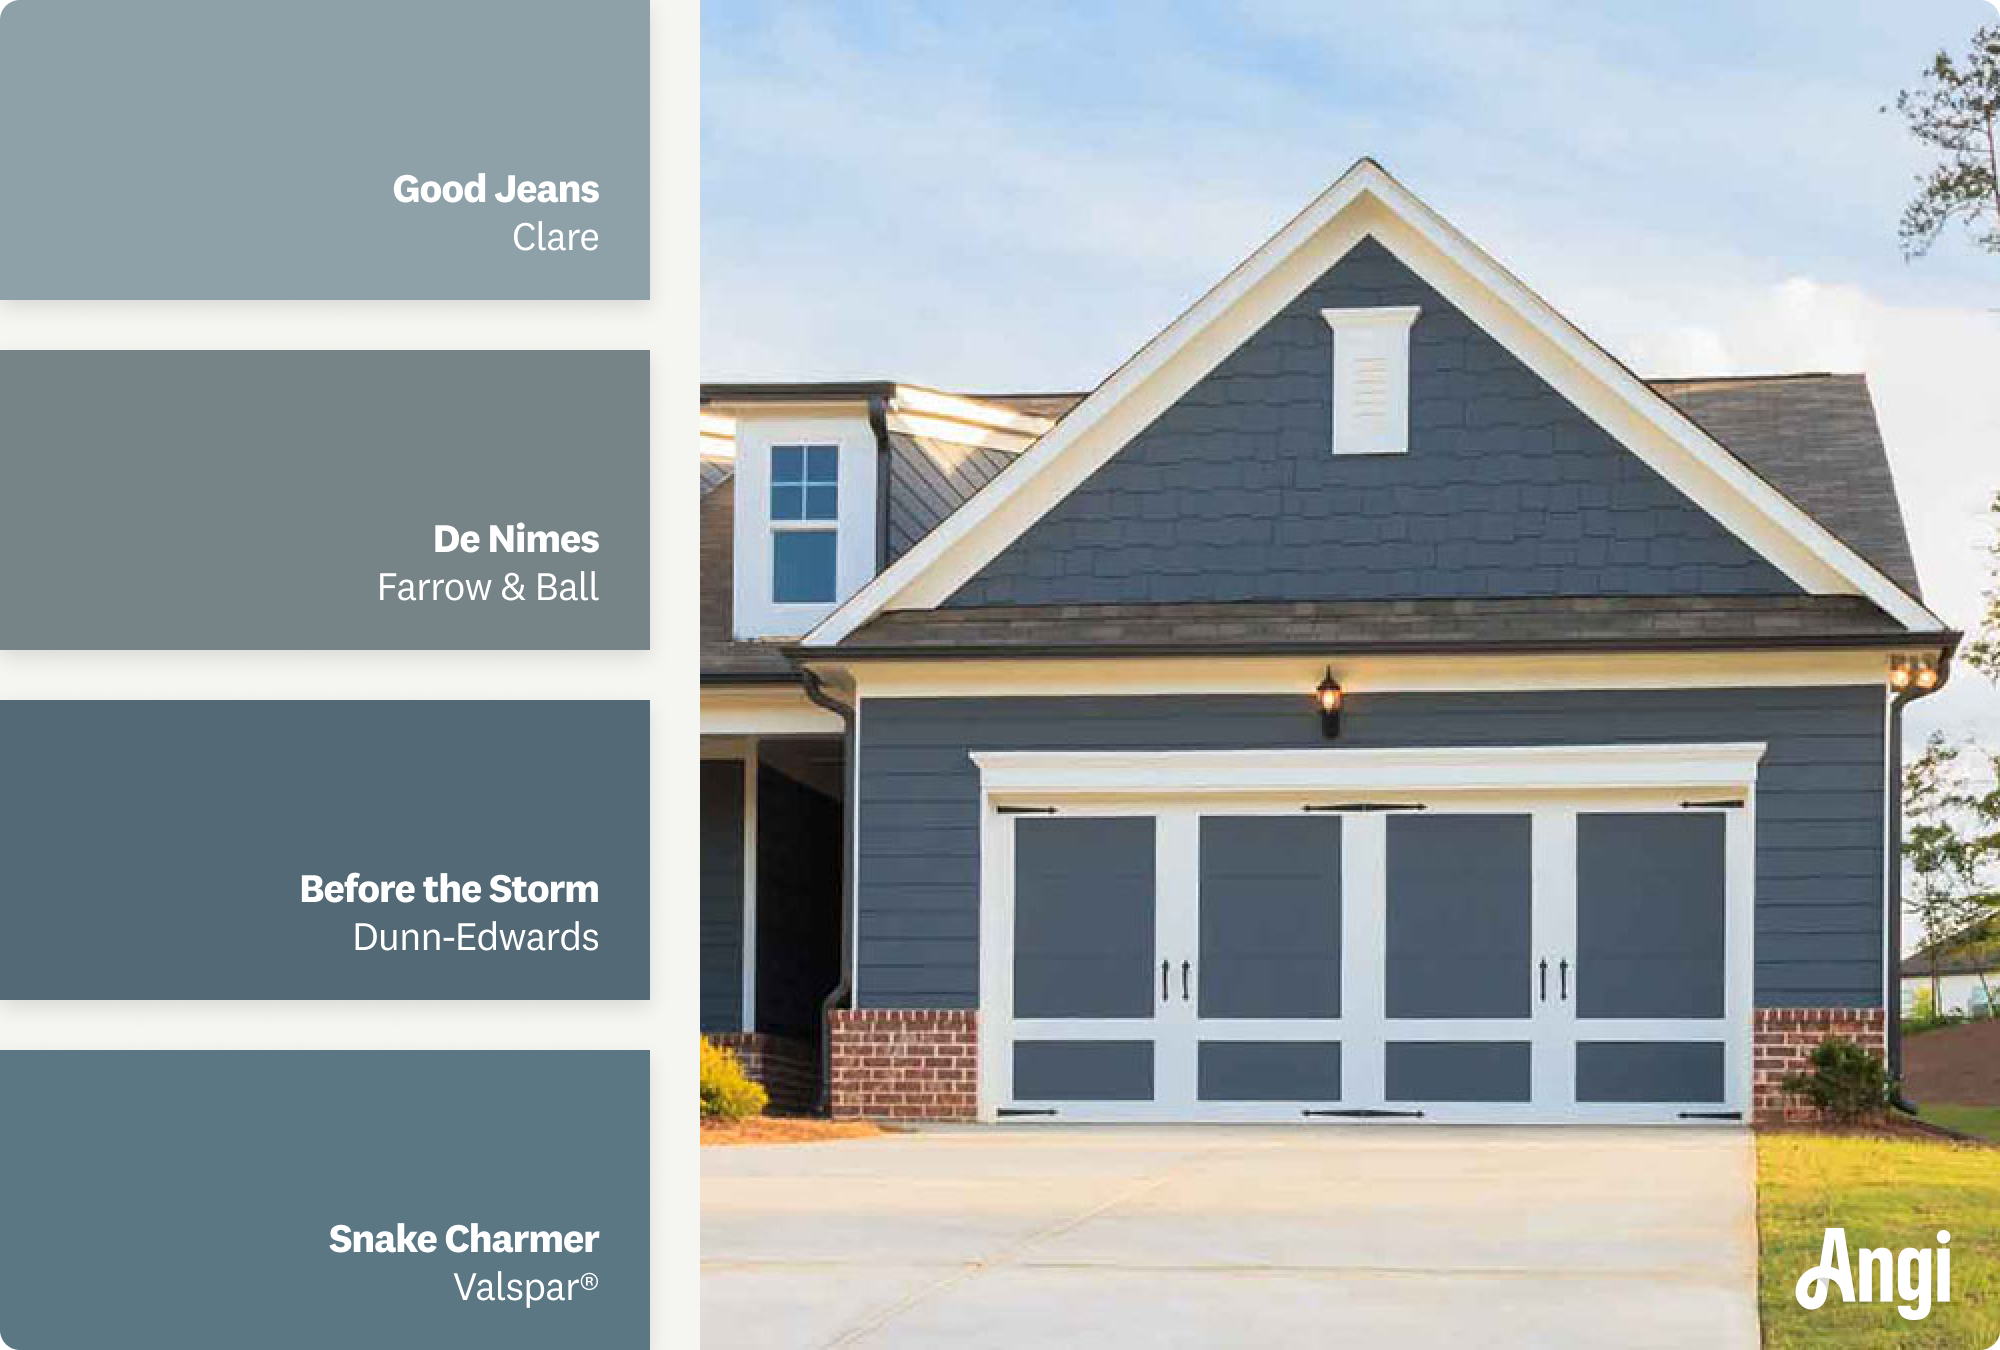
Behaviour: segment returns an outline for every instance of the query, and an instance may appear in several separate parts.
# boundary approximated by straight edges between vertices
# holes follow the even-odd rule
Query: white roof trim
[[[1363,238],[1375,237],[1551,385],[1809,594],[1861,594],[1915,632],[1945,627],[1932,612],[1745,465],[1373,162],[1365,158],[1109,377],[1002,475],[835,610],[802,640],[805,646],[833,646],[884,609],[935,608]]]

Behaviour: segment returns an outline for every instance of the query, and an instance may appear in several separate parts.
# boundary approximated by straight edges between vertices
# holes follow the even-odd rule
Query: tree
[[[1978,936],[1982,924],[2000,911],[2000,781],[2000,756],[1988,757],[1985,781],[1976,781],[1961,761],[1967,746],[1935,731],[1904,773],[1904,857],[1911,882],[1905,897],[1906,910],[1924,929],[1934,1007],[1943,1007],[1939,997],[1939,961],[1954,939]]]
[[[1970,637],[1961,652],[1961,657],[1965,663],[1995,682],[2000,684],[2000,529],[1996,531],[1986,549],[1994,564],[1994,578],[1985,595],[1985,611],[1978,629]],[[1996,521],[2000,523],[2000,494],[1996,494],[1990,507]]]
[[[1982,249],[2000,254],[2000,99],[2000,25],[1986,25],[1974,33],[1970,49],[1962,63],[1939,50],[1918,86],[1898,93],[1894,106],[1914,136],[1937,152],[1939,162],[1918,179],[1918,192],[1905,209],[1898,229],[1906,258],[1925,254],[1948,223],[1962,218]]]

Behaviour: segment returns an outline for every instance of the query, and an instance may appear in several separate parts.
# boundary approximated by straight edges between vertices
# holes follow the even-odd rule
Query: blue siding
[[[1372,239],[1362,242],[956,593],[952,605],[1567,595],[1791,594],[1793,585],[1548,386]],[[1401,456],[1334,457],[1331,452],[1332,338],[1321,308],[1409,304],[1422,307],[1411,336],[1411,449]]]
[[[1343,746],[1508,745],[1722,741],[1767,741],[1758,797],[1756,1000],[1762,1006],[1878,1006],[1882,996],[1885,907],[1885,712],[1879,689],[1856,688],[1353,695],[1343,725]],[[868,699],[860,753],[859,1000],[866,1007],[972,1007],[977,1005],[979,835],[974,750],[1252,748],[1321,745],[1317,716],[1305,698],[1259,695],[1114,698]]]

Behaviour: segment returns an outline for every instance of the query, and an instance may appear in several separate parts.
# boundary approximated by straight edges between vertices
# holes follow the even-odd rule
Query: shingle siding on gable
[[[951,606],[1549,595],[1789,594],[1798,588],[1578,411],[1374,240],[1366,239],[957,592]],[[1402,455],[1336,458],[1331,452],[1331,339],[1321,308],[1411,304],[1423,308],[1411,335],[1411,451]]]

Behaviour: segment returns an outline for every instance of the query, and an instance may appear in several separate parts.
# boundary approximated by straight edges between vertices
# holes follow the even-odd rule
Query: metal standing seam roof
[[[1237,650],[1341,646],[1389,650],[1696,645],[1792,645],[1891,641],[1904,633],[1895,621],[1859,597],[1689,597],[1640,601],[1625,596],[1429,601],[1409,600],[1264,604],[1068,606],[886,612],[851,634],[841,648],[879,652],[1144,651],[1179,649]],[[1753,470],[1904,589],[1922,595],[1867,381],[1859,374],[1812,374],[1655,380],[1648,383]],[[780,678],[792,668],[777,644],[731,640],[733,483],[726,475],[714,479],[704,461],[701,525],[701,653],[704,678]],[[967,396],[1048,417],[1060,417],[1084,398],[1082,392]]]

